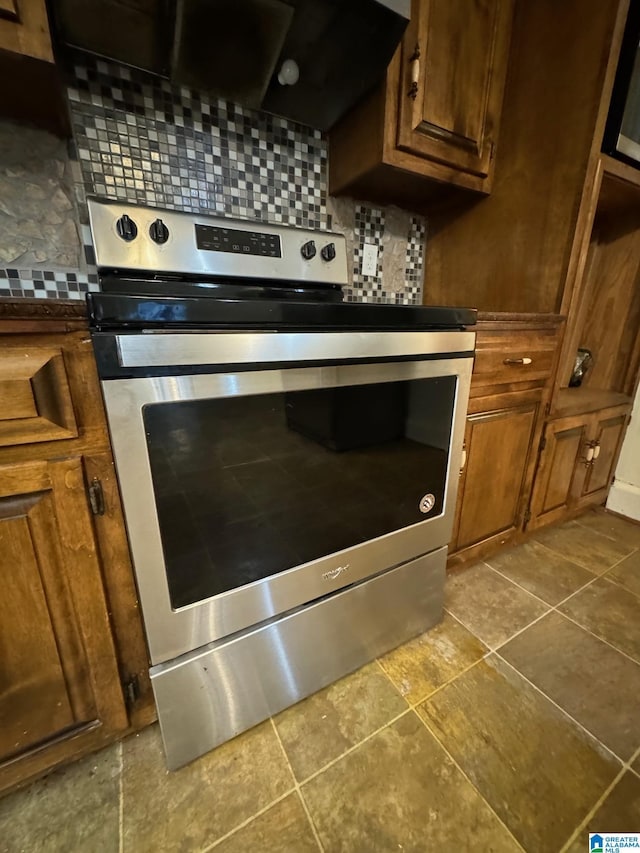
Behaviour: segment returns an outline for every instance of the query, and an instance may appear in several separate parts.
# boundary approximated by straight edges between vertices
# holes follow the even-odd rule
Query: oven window
[[[262,395],[153,404],[142,410],[171,601],[174,609],[228,591],[435,516],[442,512],[457,378],[445,377]],[[419,507],[427,494],[433,496],[433,507],[426,515]]]

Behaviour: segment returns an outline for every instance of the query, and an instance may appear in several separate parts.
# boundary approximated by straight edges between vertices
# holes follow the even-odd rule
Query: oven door
[[[157,333],[113,335],[111,342],[124,378],[109,378],[102,383],[124,509],[152,661],[154,665],[269,619],[448,544],[452,528],[475,335],[467,332],[291,333],[208,333],[184,334]]]

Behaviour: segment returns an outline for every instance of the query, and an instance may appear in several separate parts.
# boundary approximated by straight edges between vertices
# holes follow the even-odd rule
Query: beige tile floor
[[[445,619],[436,628],[173,774],[165,770],[157,726],[0,799],[0,852],[47,851],[74,853],[161,851],[272,852],[376,853],[380,851],[587,851],[587,831],[640,831],[640,527],[598,510],[556,529],[543,531],[527,544],[452,576],[448,581]]]

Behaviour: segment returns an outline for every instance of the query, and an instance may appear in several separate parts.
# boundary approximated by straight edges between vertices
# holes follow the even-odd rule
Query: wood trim
[[[54,60],[49,30],[49,25],[45,0],[22,0],[18,3],[3,1],[3,9],[14,7],[14,14],[9,18],[0,16],[0,49],[6,51],[44,61],[53,64]]]
[[[105,514],[93,517],[94,528],[99,545],[99,554],[109,607],[109,613],[113,626],[122,683],[136,679],[139,693],[137,699],[129,709],[129,724],[133,730],[144,727],[156,719],[155,703],[148,672],[150,664],[142,624],[142,617],[136,588],[113,459],[110,451],[84,457],[85,480],[90,483],[94,477],[99,479],[104,494]]]
[[[20,18],[17,0],[0,0],[0,17],[14,22],[18,22]]]
[[[77,330],[88,329],[88,322],[86,301],[80,300],[48,300],[23,297],[0,297],[0,334],[17,334],[65,332]]]

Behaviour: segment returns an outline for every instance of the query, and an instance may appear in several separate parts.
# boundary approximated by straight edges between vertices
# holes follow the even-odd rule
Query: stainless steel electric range
[[[452,528],[475,339],[474,310],[344,303],[341,289],[347,282],[346,246],[341,235],[92,201],[90,215],[102,292],[88,295],[92,330],[151,659],[150,671],[169,768],[176,768],[435,624],[441,618],[447,546]]]

